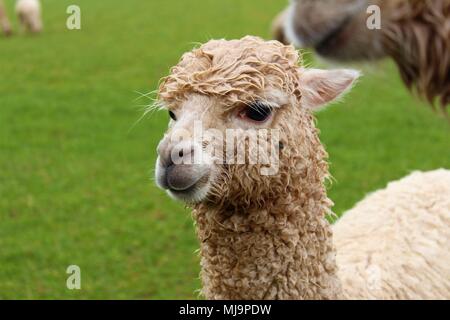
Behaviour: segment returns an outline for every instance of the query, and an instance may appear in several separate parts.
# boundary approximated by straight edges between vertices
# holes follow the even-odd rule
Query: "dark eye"
[[[256,102],[249,104],[239,113],[239,117],[244,119],[249,120],[256,122],[264,122],[269,118],[272,113],[272,107],[261,102]]]
[[[169,111],[169,115],[172,120],[176,121],[177,119],[175,114],[171,111]]]

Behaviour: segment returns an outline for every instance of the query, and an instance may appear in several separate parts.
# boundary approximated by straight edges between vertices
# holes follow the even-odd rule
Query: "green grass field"
[[[148,101],[135,92],[148,92],[156,89],[158,81],[186,50],[211,38],[235,38],[250,34],[269,37],[271,19],[285,4],[286,0],[192,0],[188,1],[172,0],[43,0],[45,32],[37,37],[17,35],[17,19],[13,19],[16,35],[11,39],[0,38],[0,299],[91,299],[144,299],[197,298],[196,290],[200,287],[198,258],[195,252],[198,246],[189,212],[157,189],[151,179],[157,144],[165,129],[168,117],[165,113],[156,113],[134,125]],[[335,211],[340,214],[368,193],[415,170],[426,170],[450,166],[450,124],[412,97],[403,86],[392,62],[384,62],[374,67],[364,67],[365,76],[343,103],[334,106],[318,115],[321,137],[329,152],[334,183],[330,188],[330,195],[336,204]],[[66,30],[66,9],[69,4],[79,4],[82,11],[82,29],[77,31]],[[80,266],[82,274],[82,290],[69,291],[66,287],[66,268],[73,264]],[[12,19],[12,0],[5,0]]]

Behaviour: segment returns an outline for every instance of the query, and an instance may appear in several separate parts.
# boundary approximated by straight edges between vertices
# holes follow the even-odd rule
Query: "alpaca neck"
[[[266,203],[263,209],[249,209],[244,211],[220,208],[209,208],[204,205],[198,206],[193,213],[201,246],[201,257],[203,293],[207,299],[334,299],[340,297],[341,287],[336,274],[335,253],[332,243],[332,233],[330,225],[325,218],[331,204],[326,195],[322,183],[314,191],[296,190],[271,203]]]

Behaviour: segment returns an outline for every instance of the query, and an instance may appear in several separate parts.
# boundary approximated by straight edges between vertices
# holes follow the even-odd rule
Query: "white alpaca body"
[[[426,173],[416,172],[401,180],[389,183],[388,188],[372,193],[346,213],[334,226],[334,241],[337,251],[337,262],[345,298],[354,299],[450,299],[450,171],[442,169]]]
[[[18,0],[16,4],[16,13],[23,27],[28,31],[33,33],[37,33],[42,30],[41,9],[39,0]]]

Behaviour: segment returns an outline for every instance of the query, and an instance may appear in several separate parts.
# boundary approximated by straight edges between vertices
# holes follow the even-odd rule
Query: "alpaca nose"
[[[157,151],[160,158],[160,162],[163,167],[168,168],[174,165],[179,165],[183,164],[186,165],[190,165],[194,164],[194,155],[195,149],[193,144],[189,142],[184,142],[173,145],[166,143],[162,142],[158,147]]]
[[[158,147],[159,161],[159,169],[157,173],[157,182],[162,187],[173,191],[182,192],[189,190],[195,185],[204,174],[206,169],[202,165],[194,163],[194,159],[195,147],[193,142],[189,141],[180,142],[175,144],[163,141]]]
[[[171,155],[171,159],[173,163],[177,165],[182,164],[188,164],[186,165],[194,164],[194,146],[191,144],[180,144],[182,145],[177,145],[172,148]]]

